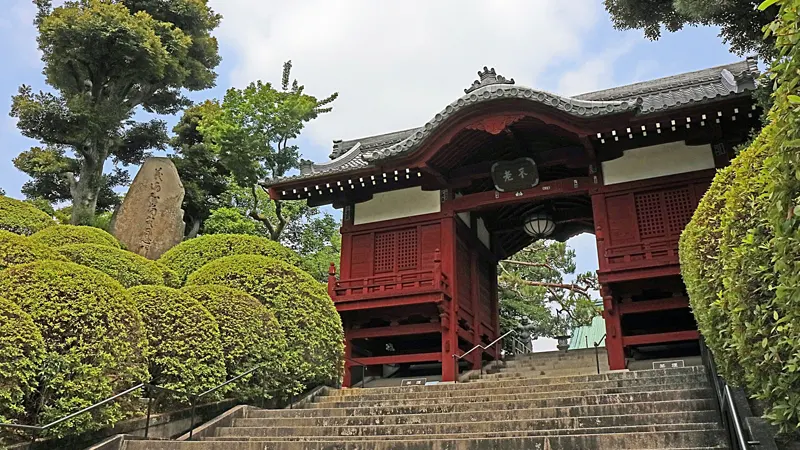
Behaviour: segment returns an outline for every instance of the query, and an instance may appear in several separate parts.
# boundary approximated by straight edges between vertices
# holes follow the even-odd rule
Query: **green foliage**
[[[101,272],[68,262],[42,261],[12,267],[0,272],[0,292],[30,315],[42,334],[46,352],[40,374],[40,382],[35,404],[31,409],[39,423],[46,423],[99,401],[148,378],[145,357],[146,348],[141,318],[130,297],[119,283]],[[123,401],[99,408],[95,412],[77,417],[58,426],[53,432],[58,435],[100,428],[123,418],[132,407]]]
[[[299,167],[299,148],[295,145],[290,145],[290,141],[298,137],[306,123],[331,110],[330,104],[338,97],[337,92],[322,100],[304,93],[304,87],[291,80],[291,61],[284,65],[282,81],[280,88],[258,81],[241,90],[232,88],[227,91],[222,102],[206,108],[197,128],[201,132],[204,141],[214,153],[220,164],[229,171],[235,183],[249,191],[254,206],[247,215],[261,222],[268,231],[270,239],[278,240],[286,224],[280,201],[275,203],[276,220],[258,213],[260,200],[258,182],[283,176],[290,170]]]
[[[31,240],[53,248],[71,244],[94,244],[103,245],[116,248],[120,248],[119,242],[109,233],[98,228],[86,226],[62,225],[49,227],[30,236]]]
[[[201,104],[188,108],[173,129],[175,135],[171,143],[175,153],[171,158],[176,167],[183,184],[185,192],[182,208],[184,212],[184,219],[187,224],[187,234],[193,238],[198,232],[207,233],[203,225],[214,209],[226,206],[225,195],[229,187],[230,172],[221,162],[215,151],[203,141],[203,137],[197,127],[205,115],[215,114],[220,105],[215,102],[207,101]]]
[[[258,235],[259,224],[250,218],[243,215],[240,211],[235,208],[226,207],[214,210],[207,219],[204,224],[204,232],[210,234],[237,234]]]
[[[52,218],[40,210],[35,206],[28,203],[0,195],[0,230],[4,230],[23,235],[29,235],[56,224]]]
[[[116,280],[126,288],[142,285],[163,285],[165,281],[165,275],[156,263],[134,253],[121,249],[99,244],[72,244],[58,247],[57,251],[71,261],[78,264],[98,270],[108,275]]]
[[[269,257],[254,255],[240,255],[222,258],[205,265],[189,277],[186,285],[223,285],[244,291],[255,297],[274,313],[286,337],[288,350],[284,358],[291,378],[303,384],[336,380],[341,375],[343,350],[343,332],[340,318],[324,286],[303,271],[285,262]]]
[[[38,383],[37,376],[43,360],[44,352],[44,342],[38,328],[34,323],[30,315],[25,312],[16,304],[0,296],[0,422],[25,422],[26,416],[26,404],[30,402]]]
[[[780,0],[763,4],[766,9],[771,4],[780,5],[779,18],[764,31],[776,41],[779,57],[770,69],[775,88],[773,106],[768,115],[769,124],[749,147],[740,153],[729,168],[720,172],[682,236],[680,249],[683,275],[698,323],[726,376],[746,385],[748,392],[767,403],[766,417],[786,431],[800,429],[800,330],[797,326],[800,321],[800,183],[800,88],[800,50],[798,43],[800,0]]]
[[[45,260],[67,261],[66,259],[53,249],[47,246],[32,240],[28,237],[18,235],[4,230],[0,230],[0,270],[16,265]]]
[[[639,29],[643,30],[646,37],[653,40],[659,39],[663,29],[672,32],[680,30],[685,26],[715,26],[720,28],[720,36],[730,47],[730,51],[742,55],[756,51],[764,60],[770,60],[775,56],[774,39],[764,40],[762,28],[776,18],[777,8],[769,8],[763,11],[756,8],[762,0],[742,0],[738,1],[716,0],[604,0],[605,6],[610,15],[615,27],[620,30]]]
[[[178,290],[162,286],[138,286],[129,290],[143,319],[149,350],[148,360],[152,383],[167,388],[196,394],[211,388],[225,381],[225,361],[223,355],[218,324],[206,308],[193,298]]]
[[[66,2],[54,8],[49,0],[37,0],[39,11],[36,22],[46,81],[54,90],[36,93],[24,84],[12,101],[11,115],[19,119],[17,125],[24,135],[44,143],[44,149],[36,148],[20,156],[16,164],[35,179],[26,185],[26,191],[52,200],[69,198],[73,200],[72,224],[91,224],[102,193],[109,194],[109,187],[127,180],[121,171],[104,177],[103,165],[111,157],[115,165],[140,164],[151,149],[163,149],[168,139],[164,122],[156,119],[139,123],[132,118],[138,107],[150,113],[173,114],[189,104],[181,89],[200,90],[213,86],[215,78],[213,70],[220,61],[216,41],[209,33],[218,25],[220,17],[211,11],[206,0],[82,0]]]
[[[207,235],[192,239],[186,240],[164,253],[158,261],[170,268],[177,273],[182,284],[189,275],[208,263],[223,257],[235,255],[259,255],[272,257],[296,266],[300,263],[298,256],[290,250],[273,241],[262,237],[230,234],[220,234],[216,235]]]
[[[243,400],[269,398],[275,394],[275,390],[283,387],[286,371],[283,358],[286,351],[286,340],[274,315],[255,298],[244,292],[223,286],[207,285],[186,287],[182,290],[186,295],[200,302],[211,314],[219,325],[222,347],[228,380],[262,364],[266,367],[236,383],[234,390],[237,397]]]
[[[183,285],[183,281],[178,274],[178,273],[160,261],[153,261],[158,268],[161,272],[163,276],[163,284],[168,287],[175,288],[179,288]]]
[[[593,273],[576,274],[575,251],[562,242],[538,240],[514,255],[512,259],[502,261],[499,266],[498,288],[499,292],[500,324],[503,332],[515,330],[530,334],[535,337],[552,337],[569,333],[574,328],[590,324],[593,318],[600,314],[599,299],[594,298],[592,291],[598,288],[596,277]],[[572,282],[565,281],[565,277],[576,277]]]

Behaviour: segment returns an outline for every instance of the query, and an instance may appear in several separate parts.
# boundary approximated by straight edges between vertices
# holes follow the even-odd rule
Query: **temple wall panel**
[[[491,249],[491,235],[487,228],[483,219],[478,217],[477,221],[477,225],[476,230],[477,236],[480,241],[487,249]]]
[[[423,191],[420,186],[388,192],[376,193],[372,199],[365,202],[356,204],[354,210],[354,225],[359,225],[440,212],[441,205],[438,191]]]
[[[695,146],[688,146],[682,141],[674,142],[633,149],[625,151],[622,157],[613,160],[602,162],[604,184],[609,185],[673,175],[714,168],[715,164],[713,152],[710,144]]]

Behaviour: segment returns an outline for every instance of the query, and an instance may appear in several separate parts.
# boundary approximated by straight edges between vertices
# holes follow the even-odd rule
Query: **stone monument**
[[[184,234],[183,210],[181,208],[185,192],[176,168],[172,161],[165,157],[151,157],[144,162],[132,183],[117,213],[112,225],[112,234],[131,251],[150,259],[155,260],[172,247],[181,242]]]

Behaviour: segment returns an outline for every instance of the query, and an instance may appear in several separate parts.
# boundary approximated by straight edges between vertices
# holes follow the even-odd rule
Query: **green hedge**
[[[0,270],[4,269],[11,266],[43,260],[50,260],[67,261],[64,257],[54,250],[48,247],[31,240],[30,238],[6,231],[0,229]]]
[[[131,298],[118,282],[99,271],[68,262],[42,261],[12,267],[0,272],[0,290],[7,299],[17,304],[30,315],[42,334],[46,352],[40,374],[41,380],[37,397],[38,423],[46,423],[99,401],[148,378],[145,356],[146,346],[141,318]],[[53,430],[55,434],[74,433],[97,428],[124,418],[132,406],[124,401],[98,409],[92,414],[83,415],[64,423]]]
[[[72,262],[96,269],[110,276],[121,283],[124,287],[128,288],[140,285],[163,285],[165,280],[164,274],[159,266],[154,262],[134,253],[121,249],[99,244],[72,244],[59,247],[57,251]]]
[[[25,406],[30,400],[37,387],[38,382],[37,377],[44,355],[44,342],[38,328],[34,323],[30,315],[24,312],[19,306],[7,299],[0,297],[0,422],[24,422],[26,414]]]
[[[225,361],[223,356],[218,324],[209,312],[198,301],[176,289],[160,286],[137,286],[129,290],[143,319],[149,348],[149,368],[153,384],[172,389],[196,394],[213,387],[225,381]]]
[[[87,226],[63,225],[56,225],[37,232],[30,236],[31,239],[51,247],[59,247],[72,244],[93,244],[104,245],[116,248],[120,248],[119,242],[109,233],[99,228]]]
[[[189,275],[208,263],[222,257],[238,255],[261,255],[275,258],[296,266],[300,265],[300,259],[296,253],[274,241],[261,237],[256,236],[225,234],[217,234],[213,235],[206,235],[184,241],[163,254],[159,261],[174,270],[179,275],[182,284]]]
[[[224,285],[247,292],[258,299],[274,313],[287,339],[288,349],[285,360],[291,376],[300,383],[326,382],[338,379],[341,372],[343,351],[343,332],[340,318],[324,286],[309,275],[291,264],[268,257],[253,255],[241,255],[222,258],[205,265],[189,277],[186,285]]]
[[[281,388],[286,374],[283,357],[286,351],[286,340],[274,315],[255,298],[244,292],[223,286],[207,285],[186,287],[182,290],[188,296],[197,300],[209,311],[219,324],[223,354],[225,359],[227,376],[229,379],[259,365],[266,366],[237,384],[233,390],[240,399],[255,399],[273,396],[276,389]]]
[[[52,218],[32,204],[21,201],[0,195],[0,230],[4,230],[23,235],[30,235],[48,227],[56,225],[56,222]]]

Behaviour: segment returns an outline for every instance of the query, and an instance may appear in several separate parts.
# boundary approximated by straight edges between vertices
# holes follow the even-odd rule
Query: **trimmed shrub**
[[[148,378],[145,351],[146,347],[141,318],[131,298],[118,282],[99,271],[69,262],[42,261],[12,267],[0,272],[0,290],[7,299],[17,304],[30,315],[44,338],[45,354],[37,400],[38,423],[46,423],[99,401]],[[98,409],[93,413],[77,417],[58,426],[54,434],[72,433],[99,428],[124,418],[132,403],[121,401]]]
[[[214,317],[219,325],[222,346],[228,379],[241,374],[259,365],[267,365],[235,385],[234,390],[237,396],[242,399],[267,398],[275,394],[275,389],[281,388],[285,377],[285,371],[283,357],[286,351],[286,340],[274,315],[254,297],[242,291],[223,286],[206,285],[186,287],[182,290],[185,294],[199,301]]]
[[[218,324],[205,307],[198,301],[178,290],[162,286],[138,286],[129,290],[143,319],[149,350],[149,368],[153,384],[180,391],[196,394],[213,387],[225,381],[225,362],[223,357]]]
[[[11,266],[43,260],[48,260],[67,261],[64,257],[54,250],[48,247],[31,240],[27,237],[18,235],[4,230],[0,230],[0,271]]]
[[[163,284],[168,287],[176,288],[180,288],[182,284],[182,281],[177,273],[173,270],[164,264],[159,261],[153,261],[157,267],[161,270],[163,279]]]
[[[120,248],[119,242],[109,233],[99,228],[87,226],[63,225],[56,225],[37,232],[31,235],[31,239],[51,247],[59,247],[72,244],[93,244],[104,245],[116,248]]]
[[[252,255],[241,255],[222,258],[207,264],[187,279],[187,286],[214,284],[227,286],[244,291],[256,298],[274,313],[286,337],[288,348],[285,360],[291,376],[301,383],[325,382],[338,379],[341,369],[344,337],[341,320],[324,286],[309,275],[291,264],[264,256]]]
[[[42,363],[44,352],[44,342],[38,328],[34,323],[30,315],[26,313],[16,304],[0,296],[0,422],[16,422],[25,421],[25,403],[35,391],[38,383],[37,375]]]
[[[23,235],[29,235],[56,224],[52,218],[32,204],[21,201],[0,195],[0,230],[4,230]]]
[[[100,271],[110,276],[119,282],[126,288],[142,285],[164,285],[164,275],[162,271],[154,262],[134,253],[105,245],[95,244],[72,244],[59,247],[57,251],[71,261]]]
[[[295,266],[299,266],[300,260],[296,253],[274,241],[262,237],[245,235],[223,234],[202,236],[184,241],[163,254],[159,260],[178,274],[183,284],[189,275],[208,263],[223,257],[238,255],[258,255],[271,257],[288,263]]]

